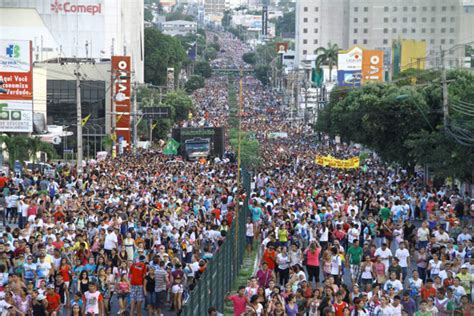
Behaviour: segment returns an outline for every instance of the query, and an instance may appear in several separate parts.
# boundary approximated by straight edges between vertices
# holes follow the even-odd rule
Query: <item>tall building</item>
[[[313,59],[317,47],[327,46],[328,42],[336,43],[343,49],[347,49],[354,45],[369,49],[376,49],[390,48],[394,39],[409,39],[427,41],[428,56],[439,55],[440,50],[449,48],[459,43],[474,39],[474,34],[471,33],[467,35],[461,29],[461,18],[463,14],[463,2],[459,0],[399,0],[395,1],[385,0],[303,0],[297,1],[296,26],[296,64],[299,65],[302,60]],[[463,25],[469,25],[468,21]]]
[[[143,83],[144,63],[144,36],[143,1],[119,0],[0,0],[0,38],[5,39],[28,40],[33,41],[33,59],[36,63],[57,58],[91,58],[97,60],[109,59],[113,55],[129,55],[132,59],[132,68],[134,72],[134,79]]]

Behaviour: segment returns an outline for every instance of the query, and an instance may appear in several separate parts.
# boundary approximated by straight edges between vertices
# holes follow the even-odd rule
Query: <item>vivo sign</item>
[[[102,13],[102,7],[100,3],[98,4],[87,4],[89,5],[81,4],[73,4],[69,2],[67,2],[61,3],[56,0],[51,4],[51,11],[57,13],[87,13],[93,15]]]

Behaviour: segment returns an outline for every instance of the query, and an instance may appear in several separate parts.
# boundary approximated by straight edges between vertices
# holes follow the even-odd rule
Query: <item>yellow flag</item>
[[[158,122],[152,125],[152,130],[153,130],[157,127],[158,123]]]
[[[124,114],[120,114],[116,120],[116,123],[118,123],[122,117],[123,115]]]
[[[193,114],[190,110],[188,114],[188,120],[192,120],[193,118]]]
[[[87,115],[84,119],[83,117],[81,124],[83,126],[85,126],[87,122],[90,118],[92,114]]]

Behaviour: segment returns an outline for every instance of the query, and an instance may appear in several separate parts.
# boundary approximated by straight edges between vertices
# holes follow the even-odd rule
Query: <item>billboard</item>
[[[279,54],[283,54],[288,52],[289,46],[288,42],[277,42],[276,45],[276,52]]]
[[[363,50],[362,73],[362,82],[364,83],[373,81],[378,82],[382,82],[384,79],[384,52],[377,50]]]
[[[405,40],[401,40],[401,55],[400,70],[403,71],[413,68],[419,70],[425,70],[425,64],[427,53],[427,41]]]
[[[3,83],[2,88],[8,91],[5,93],[0,93],[0,132],[33,132],[33,101],[32,58],[32,47],[31,41],[17,40],[0,40],[0,79]]]
[[[115,124],[115,128],[117,139],[124,139],[129,145],[131,140],[131,98],[131,60],[130,56],[112,56],[112,75],[114,79],[113,96],[115,106],[112,110],[116,116]]]
[[[338,85],[341,86],[348,86],[357,87],[361,86],[361,83],[362,75],[360,70],[355,71],[355,70],[351,71],[347,70],[339,70],[337,76],[338,74]]]
[[[361,77],[363,53],[362,49],[356,46],[350,49],[345,51],[341,51],[338,55],[338,86],[361,86]]]
[[[211,156],[223,158],[225,148],[224,137],[225,135],[223,127],[210,127],[208,128],[176,128],[172,130],[172,138],[178,141],[181,145],[179,148],[179,153],[185,158],[185,151],[184,153],[185,146],[183,146],[186,140],[195,139],[209,139],[211,146]]]

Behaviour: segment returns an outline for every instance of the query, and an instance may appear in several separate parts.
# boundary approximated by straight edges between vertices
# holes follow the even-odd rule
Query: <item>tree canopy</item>
[[[165,85],[167,80],[166,81],[167,67],[175,67],[175,73],[179,73],[183,62],[187,61],[187,56],[185,51],[179,40],[170,36],[166,35],[155,29],[151,28],[145,28],[145,82],[151,83],[155,85]]]
[[[191,94],[192,93],[196,90],[202,88],[204,88],[205,84],[205,80],[202,76],[198,75],[192,75],[187,81],[185,85],[185,89],[187,93]]]

